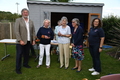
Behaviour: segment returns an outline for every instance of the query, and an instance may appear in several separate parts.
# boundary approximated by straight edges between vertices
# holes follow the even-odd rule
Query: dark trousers
[[[32,44],[30,44],[30,48],[32,56],[33,55],[35,55],[35,51]]]
[[[100,58],[99,45],[89,45],[89,50],[92,58],[93,64],[93,68],[96,70],[94,71],[101,72],[101,65]]]
[[[21,69],[22,59],[22,55],[23,57],[23,64],[24,66],[28,65],[29,55],[30,45],[30,41],[28,41],[26,45],[24,45],[16,44],[16,70],[20,70]]]

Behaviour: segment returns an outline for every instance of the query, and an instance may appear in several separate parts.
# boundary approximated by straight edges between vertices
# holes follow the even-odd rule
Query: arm
[[[41,39],[41,29],[40,27],[37,33],[37,38],[40,39]]]
[[[64,35],[59,32],[58,35],[60,36],[67,37],[71,37],[71,30],[69,26],[68,26],[67,30],[68,28],[67,33],[68,34]]]
[[[33,33],[32,32],[33,37],[33,41],[35,41],[35,28],[33,23],[32,27],[33,26],[32,31]]]
[[[102,50],[102,47],[104,42],[105,36],[104,32],[102,28],[101,27],[99,31],[100,41],[99,52],[103,51]]]
[[[77,32],[78,32],[77,37],[77,38],[74,43],[74,45],[78,45],[76,44],[79,43],[79,41],[83,40],[83,32],[82,28],[79,28]]]
[[[49,27],[50,33],[48,37],[46,34],[44,38],[47,39],[53,40],[54,36],[54,33],[51,27],[50,29]]]
[[[73,42],[73,36],[71,39],[71,46],[74,47],[75,47],[75,46]],[[72,35],[71,34],[71,36],[72,36]]]
[[[51,33],[50,40],[53,40],[54,36],[54,33],[52,29],[51,28]]]
[[[57,31],[57,26],[55,26],[54,34],[55,32],[56,36],[58,34]]]
[[[19,19],[16,19],[15,25],[15,29],[16,37],[17,41],[22,45],[25,45],[24,41],[21,39],[20,31],[20,27],[19,23],[20,25],[19,21],[20,23]]]
[[[102,50],[102,48],[104,41],[105,37],[101,37],[100,44],[99,52],[103,51]]]
[[[19,30],[19,20],[17,18],[15,24],[15,28],[16,38],[18,42],[19,40],[20,42],[21,38]]]
[[[64,36],[67,37],[71,37],[71,30],[69,26],[68,30],[68,34]]]
[[[61,36],[66,37],[70,37],[71,35],[72,34],[62,35],[61,33]]]
[[[32,29],[32,38],[33,42],[32,45],[36,44],[35,43],[35,31],[34,24],[32,24],[33,28]],[[33,23],[33,22],[32,21],[32,23]]]
[[[102,47],[103,46],[104,40],[106,38],[102,37],[101,36],[100,47]]]

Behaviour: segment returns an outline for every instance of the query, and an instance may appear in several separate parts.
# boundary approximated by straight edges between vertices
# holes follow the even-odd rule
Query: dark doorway
[[[64,16],[66,16],[68,19],[68,24],[72,29],[72,25],[71,20],[74,18],[78,18],[80,21],[80,25],[83,29],[85,34],[87,32],[88,28],[88,13],[65,13],[55,12],[51,12],[51,25],[53,29],[54,29],[57,24],[58,20],[59,20]]]

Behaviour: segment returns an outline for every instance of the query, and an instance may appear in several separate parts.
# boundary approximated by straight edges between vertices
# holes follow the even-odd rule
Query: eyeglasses
[[[74,23],[76,22],[71,22]]]

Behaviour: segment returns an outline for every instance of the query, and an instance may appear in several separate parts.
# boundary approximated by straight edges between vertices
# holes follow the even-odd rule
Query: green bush
[[[12,22],[13,22],[17,19],[15,18],[18,18],[22,16],[16,13],[14,13],[14,14],[10,12],[0,11],[0,22],[9,22],[7,21]]]
[[[119,28],[118,24],[120,23],[120,17],[115,16],[111,15],[110,16],[103,18],[102,23],[103,21],[103,28],[105,32],[105,44],[111,43],[110,42],[110,40],[116,37],[113,37],[118,34],[114,33],[114,36],[113,34],[112,36],[113,33],[111,33],[111,30],[116,31],[114,28],[114,27]]]
[[[113,45],[119,47],[120,47],[120,22],[115,24],[118,26],[116,27],[114,26],[113,25],[111,30],[108,31],[110,32],[108,32],[111,37],[112,35],[112,38],[111,39],[107,39],[111,42],[107,44]]]

